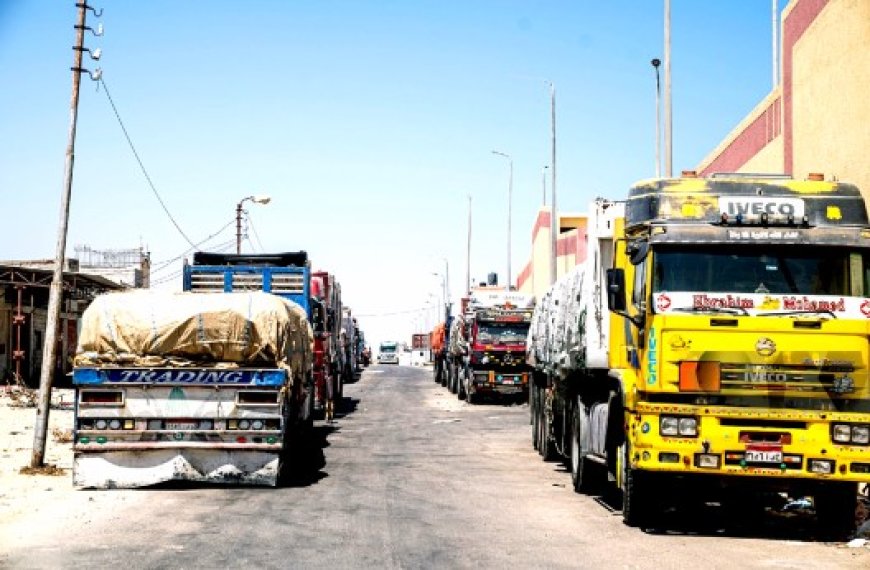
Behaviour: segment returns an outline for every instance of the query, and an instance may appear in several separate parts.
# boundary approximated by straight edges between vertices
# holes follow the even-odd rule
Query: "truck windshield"
[[[397,348],[397,347],[396,343],[384,343],[380,345],[380,352],[384,353],[391,352],[395,352]]]
[[[503,343],[516,343],[525,342],[529,327],[529,323],[478,323],[478,329],[477,342],[494,344]]]
[[[729,246],[715,248],[695,246],[661,247],[655,250],[653,273],[653,292],[701,292],[863,296],[868,290],[868,253],[844,248],[783,246]]]

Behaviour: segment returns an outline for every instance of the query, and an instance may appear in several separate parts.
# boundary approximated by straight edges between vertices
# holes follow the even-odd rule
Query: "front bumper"
[[[626,417],[631,454],[629,461],[633,468],[651,471],[724,475],[728,476],[854,482],[870,482],[870,445],[836,445],[831,438],[831,424],[836,423],[869,423],[869,414],[706,406],[691,406],[641,403]],[[697,436],[663,436],[660,432],[661,416],[697,417]]]
[[[477,392],[485,392],[505,394],[513,394],[526,392],[528,388],[529,375],[528,371],[505,370],[484,370],[472,368],[469,372],[471,376],[470,388]]]

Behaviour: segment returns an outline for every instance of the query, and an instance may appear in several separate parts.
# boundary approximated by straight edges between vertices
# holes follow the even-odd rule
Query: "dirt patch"
[[[37,475],[58,476],[67,475],[68,470],[52,464],[46,464],[40,467],[35,467],[27,466],[19,468],[19,473],[23,475]]]

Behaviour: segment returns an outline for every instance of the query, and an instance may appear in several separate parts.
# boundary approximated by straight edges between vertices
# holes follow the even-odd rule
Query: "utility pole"
[[[470,193],[468,196],[468,210],[467,233],[467,246],[466,269],[466,275],[464,293],[466,296],[470,291],[471,286],[470,277],[470,259],[471,249],[472,227],[472,199]]]
[[[451,310],[451,304],[449,292],[449,264],[447,258],[444,258],[445,268],[445,272],[443,292],[444,296],[445,322],[446,323],[450,316]]]
[[[556,110],[555,88],[553,83],[549,81],[551,100],[551,230],[550,283],[551,285],[557,280],[557,244],[559,225],[557,219],[556,184]]]
[[[70,108],[70,120],[65,162],[64,188],[62,193],[54,269],[49,294],[49,301],[41,368],[40,383],[31,467],[38,468],[44,465],[45,452],[51,395],[57,352],[57,336],[63,289],[63,272],[73,176],[74,154],[81,72],[86,70],[82,68],[83,51],[88,51],[84,46],[84,31],[89,30],[96,35],[101,35],[102,31],[101,26],[97,32],[86,26],[87,9],[94,10],[83,0],[76,4],[78,8],[76,31],[76,43],[73,47],[74,53],[74,65],[72,69],[72,90]],[[93,74],[89,73],[94,80],[99,80],[100,74],[99,69]],[[91,56],[98,60],[97,52],[92,52]],[[100,17],[101,13],[94,12],[95,16]]]
[[[546,172],[549,166],[545,165],[542,168],[542,205],[546,207]]]
[[[510,291],[511,285],[511,210],[512,194],[513,172],[513,163],[511,155],[493,149],[492,153],[507,159],[509,163],[508,205],[507,226],[507,255],[506,278],[506,290]]]
[[[779,30],[778,21],[778,0],[772,0],[772,89],[776,89],[779,83],[779,43],[778,34]]]
[[[670,28],[670,0],[665,0],[664,5],[664,58],[665,90],[664,98],[665,114],[664,126],[665,134],[665,176],[669,178],[673,176],[672,167],[673,163],[672,156],[672,112],[671,89]]]
[[[656,118],[655,134],[656,138],[655,145],[655,174],[656,178],[661,178],[661,154],[660,150],[661,136],[661,94],[659,68],[662,62],[657,58],[653,58],[650,63],[655,68],[656,84],[655,108]]]

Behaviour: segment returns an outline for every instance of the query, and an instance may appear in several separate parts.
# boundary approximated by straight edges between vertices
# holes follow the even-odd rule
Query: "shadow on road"
[[[336,402],[335,409],[335,419],[343,418],[355,412],[357,409],[361,399],[344,396],[339,402]]]
[[[326,464],[325,456],[323,450],[329,445],[328,436],[337,429],[330,425],[317,425],[294,441],[290,449],[278,484],[283,487],[304,487],[312,485],[329,475],[322,470]]]
[[[812,508],[793,508],[796,502],[774,493],[751,493],[730,502],[704,501],[691,493],[673,493],[669,505],[664,506],[652,517],[656,524],[642,529],[644,533],[679,536],[718,537],[814,542],[841,541],[850,537],[836,534],[820,526]],[[622,492],[611,484],[607,485],[600,482],[594,489],[586,493],[598,506],[615,515],[622,515]],[[554,462],[554,471],[568,477],[566,486],[571,487],[570,470],[561,462]],[[870,500],[862,498],[861,504],[870,506]],[[869,512],[868,507],[858,507]]]

